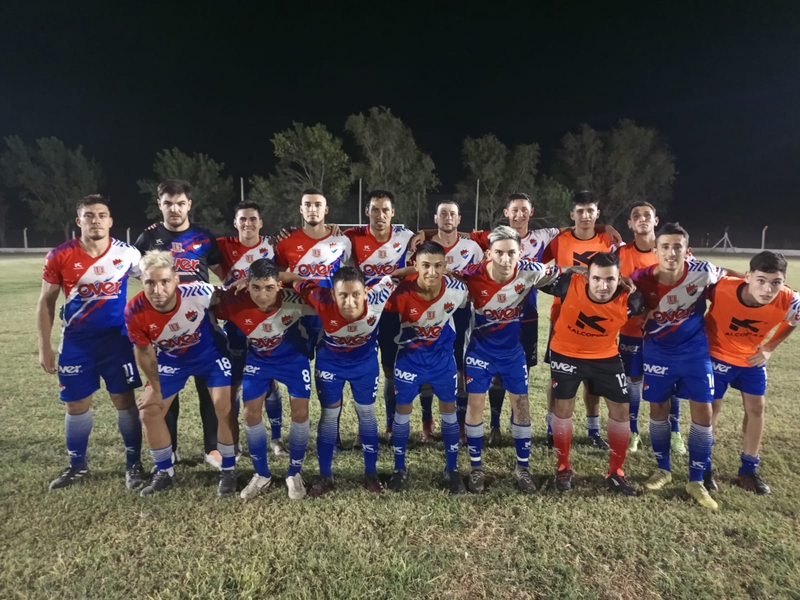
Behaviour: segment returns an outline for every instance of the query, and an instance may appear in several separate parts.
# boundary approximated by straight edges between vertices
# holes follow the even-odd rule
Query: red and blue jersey
[[[62,287],[65,297],[65,303],[62,309],[62,333],[65,338],[93,336],[101,330],[114,328],[121,330],[124,326],[124,312],[127,299],[127,283],[129,276],[140,277],[139,263],[141,256],[137,248],[110,237],[108,247],[104,253],[97,257],[92,257],[82,249],[79,238],[71,240],[50,251],[46,256],[43,274],[44,281]]]
[[[505,282],[496,282],[489,276],[488,267],[490,260],[468,267],[459,273],[465,280],[472,302],[472,314],[469,329],[467,333],[467,346],[477,349],[488,355],[507,354],[513,351],[519,346],[520,316],[527,295],[532,288],[541,288],[555,281],[561,273],[560,268],[525,259],[520,258],[510,279]]]
[[[409,351],[434,353],[440,351],[452,356],[455,339],[455,328],[452,314],[457,310],[466,306],[468,302],[469,293],[465,284],[443,276],[441,290],[436,298],[429,300],[422,298],[416,290],[416,276],[402,281],[386,305],[386,310],[400,314],[401,328],[400,333],[396,339],[400,352]]]
[[[350,239],[355,264],[364,274],[368,286],[378,282],[383,276],[390,275],[398,269],[406,266],[407,247],[414,233],[402,226],[393,225],[389,238],[386,242],[379,242],[371,233],[369,226],[360,226],[347,229],[343,234]]]
[[[304,300],[315,309],[321,319],[323,335],[317,350],[318,359],[341,362],[345,360],[352,364],[377,355],[377,329],[380,317],[390,296],[397,287],[397,281],[386,275],[377,283],[366,290],[365,309],[363,316],[357,320],[349,321],[340,314],[331,288],[321,286],[318,282],[308,281],[297,283],[295,287]]]
[[[246,277],[250,266],[253,262],[262,258],[274,260],[275,254],[274,249],[267,236],[261,236],[259,242],[251,247],[244,245],[237,236],[217,237],[217,244],[219,248],[221,259],[220,264],[225,274],[223,285],[227,286],[238,280]]]
[[[227,292],[219,304],[214,307],[213,311],[217,318],[233,323],[246,337],[248,341],[249,352],[259,359],[280,360],[305,355],[308,345],[308,340],[301,330],[299,323],[302,316],[313,313],[294,290],[282,289],[278,297],[278,307],[267,313],[263,312],[252,300],[248,292],[236,294],[231,291]]]
[[[484,258],[484,252],[477,242],[473,241],[468,236],[459,235],[456,243],[452,246],[444,248],[446,260],[447,269],[451,271],[460,271],[471,265],[479,264]]]
[[[333,274],[343,265],[351,264],[352,245],[349,238],[343,235],[337,236],[327,235],[320,239],[315,239],[308,236],[302,229],[298,229],[277,243],[275,249],[275,263],[282,268],[287,268],[293,273],[305,279],[315,280],[321,287],[331,287]]]
[[[644,353],[653,352],[675,357],[693,357],[699,355],[708,356],[709,346],[705,330],[705,317],[707,294],[710,287],[716,284],[724,274],[724,270],[702,260],[685,261],[683,276],[673,285],[664,285],[659,282],[654,272],[657,264],[632,273],[631,278],[643,295],[647,315],[644,327]]]
[[[216,343],[219,339],[215,334],[215,328],[208,311],[215,288],[209,284],[201,282],[193,282],[176,286],[177,304],[170,312],[163,313],[155,309],[142,292],[133,298],[125,308],[125,322],[131,342],[138,346],[154,345],[157,351],[159,362],[192,361],[204,358],[207,353],[216,353]]]

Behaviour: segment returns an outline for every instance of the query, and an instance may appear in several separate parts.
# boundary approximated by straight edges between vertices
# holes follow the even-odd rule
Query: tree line
[[[608,131],[598,131],[585,124],[562,138],[549,173],[541,168],[540,146],[534,142],[510,147],[492,133],[476,138],[467,137],[462,143],[463,179],[455,184],[455,199],[474,210],[479,191],[478,220],[480,226],[491,227],[500,219],[508,193],[520,191],[530,194],[540,224],[562,225],[568,217],[571,192],[576,189],[591,189],[598,195],[605,220],[618,226],[624,222],[625,210],[633,201],[645,200],[664,208],[669,202],[676,172],[674,157],[665,139],[655,129],[639,126],[627,118]],[[259,203],[272,224],[288,223],[296,217],[296,207],[301,191],[312,186],[325,191],[333,215],[352,201],[353,185],[362,178],[364,189],[390,189],[398,199],[397,222],[414,223],[427,208],[426,196],[442,187],[432,157],[419,147],[410,128],[386,107],[373,107],[366,113],[350,115],[343,127],[357,149],[353,157],[344,150],[344,141],[321,124],[309,125],[298,123],[271,138],[277,163],[270,174],[249,177],[247,198]],[[17,136],[7,136],[0,160],[0,245],[4,245],[9,199],[15,197],[30,206],[42,231],[61,232],[68,239],[74,223],[74,206],[76,199],[103,189],[104,179],[100,162],[85,155],[82,147],[71,148],[55,137],[41,138],[28,144]],[[151,176],[137,181],[147,217],[159,217],[154,195],[159,180],[174,178],[188,180],[193,186],[193,220],[215,229],[226,229],[239,194],[233,178],[225,173],[225,165],[202,153],[187,153],[175,147],[157,152]]]

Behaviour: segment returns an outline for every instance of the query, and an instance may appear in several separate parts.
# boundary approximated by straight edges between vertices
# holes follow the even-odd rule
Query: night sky
[[[637,3],[627,6],[598,3],[591,10],[576,2],[529,3],[534,9],[486,2],[473,12],[454,2],[439,10],[394,3],[326,6],[295,2],[291,8],[268,8],[266,2],[232,8],[221,2],[197,2],[184,6],[159,3],[118,8],[115,3],[5,2],[0,10],[0,135],[18,134],[28,141],[53,134],[71,145],[81,145],[102,164],[118,218],[140,227],[145,221],[136,179],[149,176],[156,151],[168,147],[204,152],[223,162],[233,177],[267,174],[274,164],[270,136],[295,122],[323,123],[341,137],[347,115],[378,105],[388,106],[412,128],[419,145],[433,157],[446,194],[463,175],[460,153],[462,138],[493,132],[506,143],[539,142],[547,170],[562,135],[584,123],[603,130],[626,116],[663,132],[677,157],[675,200],[669,216],[697,230],[722,222],[743,230],[769,224],[776,230],[797,228],[796,207],[800,188],[800,2],[739,3]]]

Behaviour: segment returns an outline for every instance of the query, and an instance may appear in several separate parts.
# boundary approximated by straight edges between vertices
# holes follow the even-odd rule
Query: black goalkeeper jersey
[[[143,255],[146,251],[157,249],[171,252],[174,258],[175,271],[179,275],[181,283],[196,281],[209,282],[209,266],[218,265],[221,261],[221,255],[214,235],[207,229],[194,225],[184,231],[176,232],[166,229],[163,223],[159,223],[156,228],[144,231],[138,238],[134,245]]]

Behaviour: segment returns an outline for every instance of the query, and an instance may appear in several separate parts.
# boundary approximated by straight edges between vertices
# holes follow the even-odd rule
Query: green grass
[[[362,456],[348,450],[333,461],[340,487],[331,496],[317,501],[289,502],[283,481],[252,503],[214,498],[216,473],[200,463],[202,440],[193,385],[186,388],[182,404],[181,446],[184,457],[199,464],[179,466],[180,486],[166,496],[143,499],[123,488],[124,460],[113,408],[103,391],[95,396],[95,427],[88,452],[94,479],[76,488],[49,493],[46,485],[64,467],[63,410],[57,398],[57,379],[42,372],[37,363],[34,317],[43,257],[3,257],[0,261],[0,366],[0,534],[5,545],[0,565],[0,598],[507,598],[800,598],[800,491],[799,377],[800,338],[789,339],[770,361],[767,427],[760,471],[774,490],[770,497],[756,497],[730,485],[738,467],[738,444],[742,410],[737,393],[729,393],[713,451],[720,482],[720,510],[713,514],[689,502],[682,488],[687,478],[686,459],[675,459],[675,483],[662,493],[630,498],[611,496],[601,486],[608,459],[580,445],[584,433],[582,405],[577,410],[573,463],[578,485],[572,494],[558,497],[550,485],[531,498],[516,494],[510,475],[515,455],[508,431],[503,449],[485,451],[485,464],[495,479],[485,496],[450,497],[436,487],[444,461],[441,443],[430,449],[419,446],[419,415],[414,415],[409,459],[412,488],[409,494],[372,496],[361,488]],[[530,385],[535,438],[531,462],[538,483],[544,485],[554,469],[554,457],[543,448],[545,367],[536,368]],[[640,484],[655,466],[646,450],[628,458],[627,471]],[[355,415],[348,397],[342,421],[346,444],[354,437]],[[308,481],[317,474],[313,435],[304,472]],[[378,468],[389,473],[392,454],[382,445]],[[253,472],[246,458],[240,463],[239,482],[242,487]],[[717,258],[723,265],[745,271],[744,258]],[[274,474],[285,475],[288,460],[269,458]],[[800,262],[790,264],[790,284],[800,285]],[[683,406],[682,427],[688,431],[688,406]],[[318,421],[318,406],[312,401],[312,424]],[[643,405],[641,420],[645,432],[648,410]],[[383,410],[380,400],[376,409],[382,424]],[[463,451],[460,466],[469,467]]]

